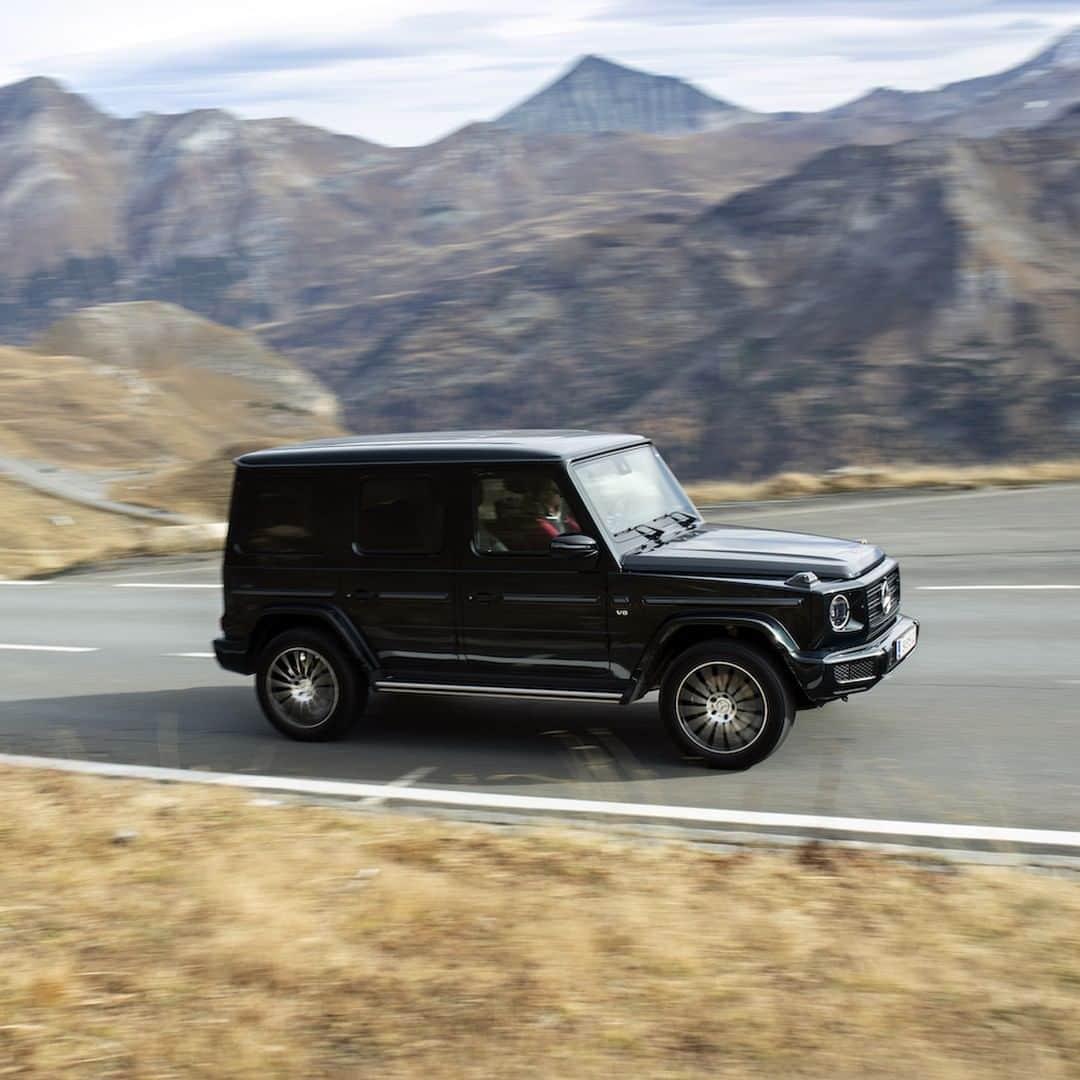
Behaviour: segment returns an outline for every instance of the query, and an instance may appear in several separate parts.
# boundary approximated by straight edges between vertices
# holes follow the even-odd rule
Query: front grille
[[[900,575],[899,568],[895,568],[885,576],[867,587],[865,591],[866,608],[869,628],[873,630],[893,619],[898,614],[900,605]],[[882,586],[887,583],[892,602],[886,612],[883,601]]]
[[[874,658],[865,658],[849,662],[836,664],[834,668],[835,679],[837,683],[850,683],[870,679],[876,675]]]

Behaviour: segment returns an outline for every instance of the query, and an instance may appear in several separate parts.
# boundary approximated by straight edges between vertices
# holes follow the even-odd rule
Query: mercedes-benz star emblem
[[[882,583],[881,590],[881,600],[882,610],[884,614],[889,614],[895,603],[895,598],[888,580],[886,580]]]

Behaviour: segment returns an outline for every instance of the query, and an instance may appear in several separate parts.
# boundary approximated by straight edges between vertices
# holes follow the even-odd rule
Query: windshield
[[[625,451],[576,464],[573,468],[580,485],[596,516],[613,537],[618,538],[636,528],[658,522],[661,518],[672,517],[675,523],[685,525],[693,523],[688,519],[700,520],[700,515],[653,446],[640,446]]]

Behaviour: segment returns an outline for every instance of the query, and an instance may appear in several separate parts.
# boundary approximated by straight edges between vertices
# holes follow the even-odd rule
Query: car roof
[[[584,430],[492,430],[488,431],[442,431],[339,437],[256,451],[242,455],[235,462],[242,466],[336,465],[362,463],[453,462],[460,463],[518,461],[568,461],[649,442],[643,435],[595,432]]]

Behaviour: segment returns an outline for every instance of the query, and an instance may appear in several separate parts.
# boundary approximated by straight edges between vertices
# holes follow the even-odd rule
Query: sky
[[[262,0],[256,5],[200,0],[166,4],[158,0],[3,0],[0,4],[0,85],[37,75],[53,76],[110,112],[122,115],[219,107],[250,117],[284,116],[396,146],[427,143],[471,121],[491,119],[556,77],[580,56],[591,52],[634,67],[687,79],[717,96],[754,110],[812,110],[842,103],[877,85],[920,90],[1013,66],[1080,22],[1080,0],[578,0],[362,0],[348,4],[327,0]]]

